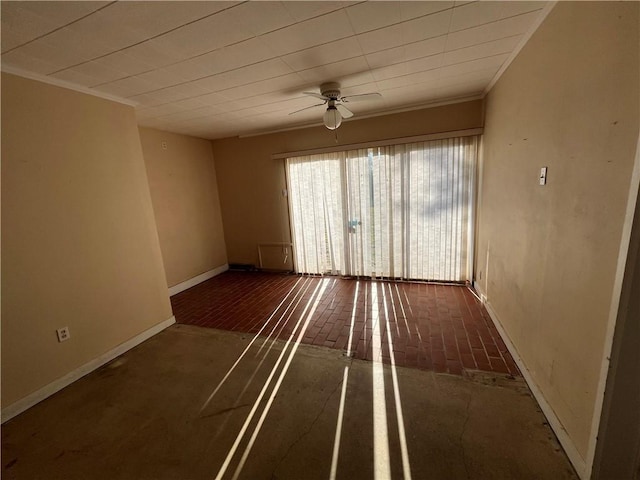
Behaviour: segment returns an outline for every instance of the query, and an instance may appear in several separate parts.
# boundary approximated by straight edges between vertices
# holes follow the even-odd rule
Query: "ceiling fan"
[[[345,96],[341,96],[340,85],[335,82],[327,82],[320,86],[320,94],[313,92],[302,92],[305,94],[324,101],[323,102],[290,113],[290,115],[315,107],[327,105],[327,108],[323,116],[323,122],[326,127],[331,130],[337,129],[341,124],[343,118],[351,118],[354,114],[343,104],[345,103],[368,100],[379,99],[383,96],[378,92]]]

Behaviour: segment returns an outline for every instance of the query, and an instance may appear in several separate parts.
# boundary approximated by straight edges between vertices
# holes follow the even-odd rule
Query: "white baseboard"
[[[169,288],[169,296],[175,295],[194,286],[218,275],[228,270],[230,265],[225,264],[211,270],[190,279],[173,286]]]
[[[3,423],[18,415],[43,400],[54,394],[89,373],[95,370],[148,339],[176,322],[175,317],[174,316],[162,322],[139,334],[109,351],[83,365],[62,377],[50,383],[25,397],[2,409],[1,414],[1,421]]]
[[[576,448],[574,443],[558,418],[542,392],[533,379],[531,374],[522,360],[517,350],[502,325],[496,313],[487,299],[485,294],[476,282],[473,283],[474,288],[484,300],[484,305],[501,337],[514,360],[521,372],[529,388],[533,394],[547,420],[576,471],[579,477],[583,480],[588,480],[588,474],[585,461]]]

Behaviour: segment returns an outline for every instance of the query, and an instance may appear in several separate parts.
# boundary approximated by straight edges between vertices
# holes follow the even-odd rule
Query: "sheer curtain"
[[[477,141],[475,136],[354,150],[286,159],[295,255],[297,270],[302,273],[326,273],[378,277],[451,281],[470,280],[474,189]]]
[[[299,273],[326,274],[346,274],[344,263],[345,259],[343,195],[343,173],[344,153],[333,153],[329,155],[314,155],[287,159],[287,170],[290,210],[296,268]]]

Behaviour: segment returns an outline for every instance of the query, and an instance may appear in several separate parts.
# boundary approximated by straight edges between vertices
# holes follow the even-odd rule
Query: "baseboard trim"
[[[480,294],[480,298],[485,299],[484,305],[500,335],[521,372],[529,388],[534,396],[547,420],[576,471],[581,480],[588,480],[588,474],[585,461],[580,454],[551,406],[546,399],[544,395],[535,382],[531,374],[522,360],[517,350],[505,330],[483,291],[476,282],[473,282],[474,289]]]
[[[98,357],[90,361],[60,378],[50,383],[25,397],[2,409],[1,414],[1,422],[4,423],[69,385],[82,377],[95,370],[131,349],[175,323],[176,321],[174,315],[172,317],[154,326]]]
[[[175,295],[194,286],[218,275],[230,269],[228,263],[225,264],[185,281],[173,286],[169,288],[169,296]]]

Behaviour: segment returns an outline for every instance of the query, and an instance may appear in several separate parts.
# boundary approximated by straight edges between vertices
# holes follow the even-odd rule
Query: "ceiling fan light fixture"
[[[342,116],[334,105],[330,105],[325,112],[323,116],[323,122],[326,128],[330,130],[335,130],[341,125],[342,121]]]

